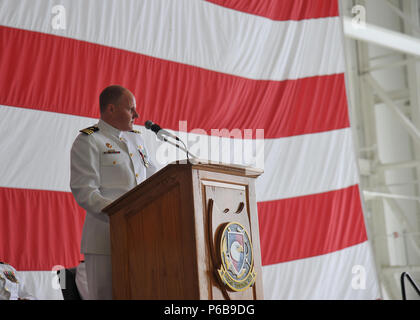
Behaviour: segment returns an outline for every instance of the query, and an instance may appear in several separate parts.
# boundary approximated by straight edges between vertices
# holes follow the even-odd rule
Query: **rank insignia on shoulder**
[[[91,127],[86,128],[79,131],[80,132],[84,133],[85,134],[90,135],[97,131],[99,131],[99,128],[95,126],[91,126]]]
[[[136,133],[137,134],[141,134],[141,132],[137,130],[131,130],[130,132]]]

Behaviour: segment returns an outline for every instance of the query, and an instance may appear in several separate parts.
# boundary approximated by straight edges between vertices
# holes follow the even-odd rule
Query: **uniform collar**
[[[122,131],[119,130],[101,119],[99,119],[98,126],[98,127],[101,131],[109,132],[108,133],[119,138],[121,136],[122,132]]]

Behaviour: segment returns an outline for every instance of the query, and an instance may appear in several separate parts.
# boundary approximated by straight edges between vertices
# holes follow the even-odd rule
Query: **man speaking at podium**
[[[85,257],[86,270],[89,295],[89,299],[112,299],[111,261],[109,217],[101,210],[118,198],[139,184],[158,170],[151,161],[140,132],[133,130],[133,123],[138,116],[135,97],[128,89],[117,85],[113,85],[104,89],[99,97],[100,111],[100,120],[96,125],[82,130],[75,140],[71,150],[71,173],[70,186],[77,203],[86,210],[86,218],[84,223],[82,235],[81,250]]]

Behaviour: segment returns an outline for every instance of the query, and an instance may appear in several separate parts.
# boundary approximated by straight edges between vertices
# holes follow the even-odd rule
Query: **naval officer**
[[[100,111],[100,120],[96,125],[82,130],[75,140],[71,150],[71,177],[70,186],[77,203],[87,211],[82,234],[81,251],[84,255],[89,296],[90,299],[112,299],[110,240],[109,219],[102,209],[146,179],[158,170],[151,160],[140,133],[132,129],[134,121],[138,116],[135,97],[129,90],[121,86],[113,85],[104,89],[99,97]]]

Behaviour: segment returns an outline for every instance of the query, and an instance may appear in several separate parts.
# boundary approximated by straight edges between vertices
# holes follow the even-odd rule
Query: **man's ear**
[[[107,109],[110,114],[113,114],[114,113],[116,108],[114,104],[108,104]]]

